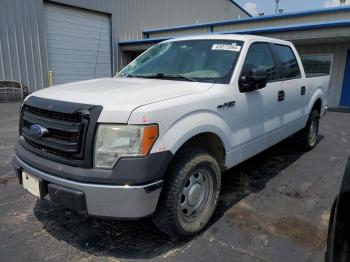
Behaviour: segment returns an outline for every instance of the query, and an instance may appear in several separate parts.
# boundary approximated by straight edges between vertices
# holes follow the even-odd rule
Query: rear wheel
[[[209,221],[214,211],[218,201],[221,185],[221,175],[219,166],[217,162],[212,156],[205,152],[197,149],[187,149],[180,152],[175,157],[168,173],[166,179],[153,220],[156,226],[167,235],[178,239],[182,239],[194,235],[202,230]]]
[[[304,150],[310,150],[315,147],[316,143],[317,144],[319,128],[320,117],[320,113],[315,109],[314,108],[309,117],[306,127],[295,134],[295,140],[297,144],[301,146]]]

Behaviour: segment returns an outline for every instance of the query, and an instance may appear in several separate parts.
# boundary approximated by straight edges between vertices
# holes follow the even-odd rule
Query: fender
[[[191,138],[201,133],[214,133],[220,138],[222,142],[226,152],[230,150],[230,128],[221,116],[211,111],[207,110],[201,110],[197,111],[191,112],[183,116],[171,125],[160,138],[156,143],[152,149],[151,153],[165,150],[170,150],[174,155],[182,145]]]
[[[309,103],[307,107],[307,112],[308,116],[310,114],[313,107],[317,100],[320,99],[322,104],[321,105],[321,111],[322,111],[322,109],[324,101],[323,102],[324,94],[322,88],[318,87],[312,94],[310,100],[309,98]]]

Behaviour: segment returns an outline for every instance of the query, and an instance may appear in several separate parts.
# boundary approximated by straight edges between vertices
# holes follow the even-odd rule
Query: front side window
[[[161,43],[154,46],[133,61],[120,72],[116,77],[128,77],[153,78],[173,80],[194,81],[200,82],[219,83],[225,84],[229,83],[239,55],[242,47],[243,42],[232,40],[185,40],[183,41],[177,41]]]
[[[277,75],[275,62],[272,53],[268,44],[266,43],[253,43],[250,47],[247,54],[243,67],[243,69],[241,75],[249,75],[249,71],[252,69],[259,69],[266,70],[267,74],[268,81],[272,81],[277,79]]]
[[[292,50],[289,46],[281,45],[274,45],[274,47],[281,63],[281,70],[280,74],[282,79],[286,79],[297,78],[301,76],[301,73],[295,56]]]

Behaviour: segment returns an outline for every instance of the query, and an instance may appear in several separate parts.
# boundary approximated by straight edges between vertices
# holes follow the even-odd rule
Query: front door
[[[281,82],[277,81],[277,66],[270,47],[268,43],[257,42],[250,45],[240,76],[248,76],[250,69],[262,69],[267,71],[268,77],[268,82],[265,88],[249,92],[242,93],[236,88],[236,109],[239,110],[239,119],[236,124],[238,131],[242,160],[246,159],[263,150],[269,147],[268,138],[274,134],[276,130],[280,128],[282,124],[283,101],[278,101],[278,94],[281,90]]]
[[[343,107],[350,107],[350,51],[348,51],[347,56],[346,64],[344,74],[342,90],[341,98],[340,102],[340,106]]]

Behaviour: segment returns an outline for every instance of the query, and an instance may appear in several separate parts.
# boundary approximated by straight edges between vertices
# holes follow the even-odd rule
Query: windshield
[[[225,84],[229,83],[233,71],[243,43],[241,41],[227,40],[188,40],[184,41],[178,41],[161,43],[154,46],[141,55],[124,68],[116,77],[157,78],[162,79],[219,83]]]

